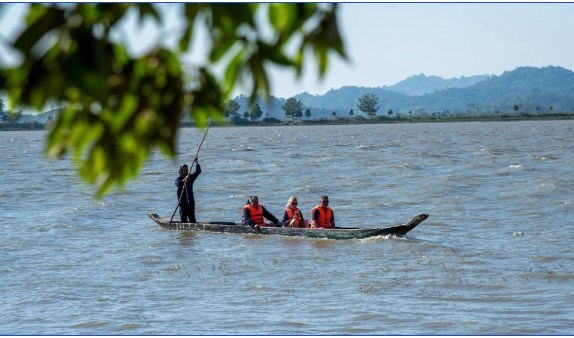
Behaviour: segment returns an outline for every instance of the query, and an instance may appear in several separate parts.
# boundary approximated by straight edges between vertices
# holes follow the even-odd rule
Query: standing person
[[[201,168],[197,157],[192,161],[196,163],[196,169],[193,174],[189,174],[189,169],[187,164],[182,164],[178,170],[179,176],[175,179],[175,184],[177,187],[177,195],[179,202],[179,207],[181,223],[196,223],[195,212],[195,203],[193,189],[194,182],[201,173]]]
[[[308,222],[303,218],[302,214],[298,208],[298,202],[296,196],[291,196],[288,201],[283,214],[282,221],[283,226],[288,227],[309,228]]]
[[[332,210],[328,205],[329,204],[329,200],[328,196],[324,195],[320,197],[320,204],[311,209],[311,228],[331,228],[335,227],[335,223],[334,214]]]
[[[242,225],[248,225],[252,227],[259,226],[278,226],[278,219],[265,209],[262,205],[258,203],[258,196],[250,196],[249,200],[242,210]],[[269,224],[265,223],[265,218],[273,223]]]

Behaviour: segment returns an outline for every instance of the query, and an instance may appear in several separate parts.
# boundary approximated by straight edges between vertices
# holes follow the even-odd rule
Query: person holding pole
[[[189,169],[187,164],[182,164],[178,170],[179,176],[175,179],[175,184],[177,187],[177,194],[180,213],[181,223],[196,223],[195,212],[195,203],[193,189],[194,182],[201,173],[201,167],[196,156],[192,164],[196,162],[196,168],[194,174],[189,174]]]
[[[179,169],[179,176],[176,180],[175,183],[178,188],[177,193],[178,199],[178,203],[170,219],[169,225],[171,225],[175,214],[178,209],[180,210],[181,223],[185,223],[188,221],[191,223],[196,223],[195,214],[195,204],[193,192],[193,183],[197,177],[201,172],[201,168],[198,162],[198,155],[202,145],[205,140],[211,124],[212,119],[210,118],[207,128],[193,161],[192,166],[195,162],[197,165],[196,171],[191,175],[189,175],[189,169],[186,164],[182,164]],[[188,209],[183,210],[186,206]]]

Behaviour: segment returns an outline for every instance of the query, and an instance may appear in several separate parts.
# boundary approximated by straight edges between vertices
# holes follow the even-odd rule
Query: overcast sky
[[[323,94],[331,89],[337,89],[343,86],[357,86],[374,87],[389,86],[417,74],[435,75],[445,78],[490,74],[498,75],[521,66],[545,67],[551,65],[574,70],[574,3],[341,3],[339,11],[340,25],[349,59],[347,63],[335,58],[332,63],[327,76],[323,81],[319,81],[316,69],[309,66],[305,68],[304,77],[298,82],[290,72],[273,71],[272,95],[287,98],[299,93]],[[141,37],[130,39],[131,49],[144,48],[146,43],[153,40],[145,29],[140,29]],[[0,12],[1,35],[6,37],[8,25],[15,16]],[[165,31],[169,32],[176,29],[168,26]]]

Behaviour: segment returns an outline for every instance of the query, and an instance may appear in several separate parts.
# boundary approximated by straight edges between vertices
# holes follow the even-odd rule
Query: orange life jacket
[[[331,226],[331,219],[333,214],[331,208],[329,207],[328,206],[326,211],[319,205],[311,209],[311,220],[313,220],[313,215],[316,209],[320,212],[319,213],[317,221],[319,226],[325,228],[330,228]]]
[[[294,214],[293,210],[290,208],[285,208],[285,210],[287,213],[287,218],[289,219],[293,218]],[[295,211],[298,212],[297,220],[300,225],[303,221],[303,219],[300,211],[297,207]]]
[[[265,223],[263,213],[263,206],[260,204],[258,204],[258,208],[257,209],[251,204],[247,204],[243,209],[247,208],[248,210],[249,208],[250,215],[250,219],[258,225],[265,225]],[[247,224],[247,220],[243,220],[244,224]]]

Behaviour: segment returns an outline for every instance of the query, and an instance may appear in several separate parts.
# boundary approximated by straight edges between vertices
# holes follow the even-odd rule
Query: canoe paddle
[[[205,133],[196,153],[196,154],[192,163],[189,170],[189,173],[191,173],[193,166],[196,162],[199,152],[206,137],[210,127],[212,121],[211,116]],[[185,182],[178,200],[178,203],[171,217],[169,224],[170,227],[172,222],[172,221],[176,212],[180,206],[181,200],[185,191],[187,195],[187,182]]]

